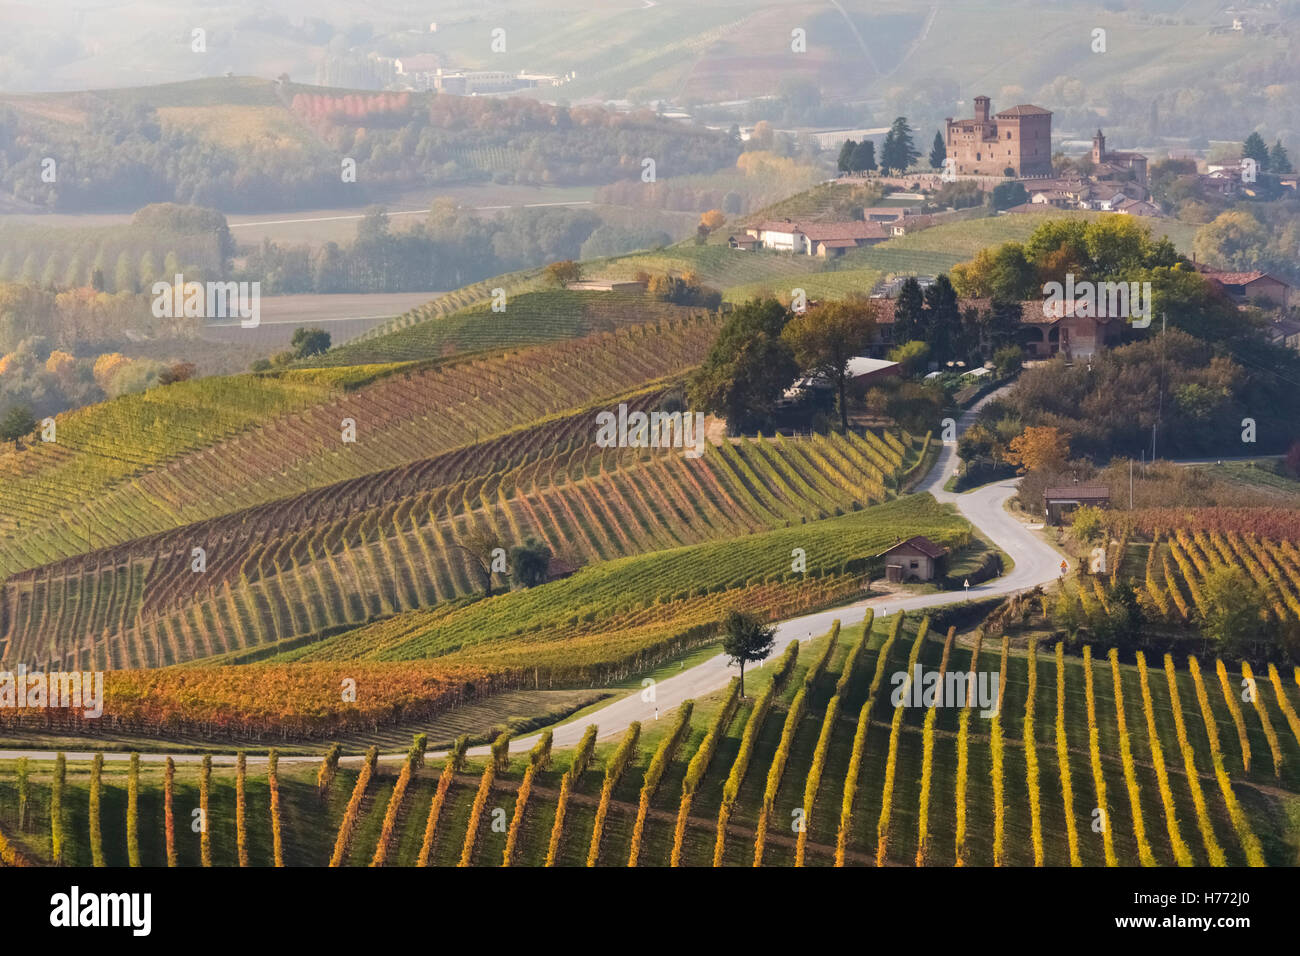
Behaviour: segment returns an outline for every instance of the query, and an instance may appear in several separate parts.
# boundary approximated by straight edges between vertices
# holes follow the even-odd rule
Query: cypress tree
[[[942,133],[940,131],[936,131],[932,146],[929,155],[929,165],[931,168],[938,169],[942,167],[946,158],[946,147]]]

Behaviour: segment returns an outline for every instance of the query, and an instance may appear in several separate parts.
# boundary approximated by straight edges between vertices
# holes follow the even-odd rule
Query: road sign
[[[1068,564],[1066,560],[1062,560],[1060,564],[1060,572],[1062,576],[1067,572],[1068,568]]]

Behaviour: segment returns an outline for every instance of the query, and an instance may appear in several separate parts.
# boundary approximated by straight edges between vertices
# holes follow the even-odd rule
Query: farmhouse
[[[841,255],[848,249],[875,244],[889,238],[890,232],[884,220],[862,221],[854,220],[822,223],[798,222],[788,219],[766,221],[747,227],[743,236],[730,236],[728,243],[729,247],[749,251],[759,248],[827,258]],[[896,217],[901,218],[904,213],[900,208]]]
[[[1224,290],[1227,295],[1239,303],[1245,303],[1253,299],[1262,299],[1284,308],[1288,307],[1291,287],[1287,282],[1263,271],[1230,272],[1219,270],[1208,266],[1200,265],[1196,268],[1210,281]]]
[[[990,100],[988,96],[976,96],[975,101],[975,116],[971,119],[954,120],[947,117],[945,143],[948,157],[954,160],[956,174],[1002,176],[1010,169],[1010,175],[1018,177],[1047,176],[1052,175],[1051,154],[1051,111],[1032,105],[1019,105],[998,113],[990,119]]]
[[[1089,357],[1102,349],[1120,344],[1123,331],[1127,324],[1127,318],[1075,314],[1074,303],[1067,301],[1061,303],[1061,315],[1045,315],[1043,300],[1027,300],[1019,303],[1021,315],[1018,342],[1032,358],[1050,358],[1060,353],[1070,360]],[[879,337],[878,348],[883,352],[894,344],[892,333],[897,300],[893,298],[876,298],[875,317]],[[993,304],[992,299],[959,299],[958,308],[963,315],[971,308],[979,312],[989,311]]]
[[[1160,208],[1150,201],[1126,197],[1113,204],[1112,211],[1119,213],[1147,217],[1158,217],[1162,215]]]
[[[1069,485],[1071,486],[1051,487],[1044,490],[1044,510],[1047,525],[1060,525],[1064,517],[1083,505],[1104,508],[1109,507],[1110,495],[1108,487],[1097,485]]]
[[[897,583],[913,580],[929,581],[945,572],[948,549],[923,536],[915,536],[898,543],[878,555],[884,562],[886,580]]]

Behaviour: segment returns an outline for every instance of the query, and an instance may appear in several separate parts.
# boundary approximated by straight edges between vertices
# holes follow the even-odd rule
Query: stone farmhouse
[[[991,102],[988,96],[975,96],[975,114],[973,118],[960,120],[946,119],[945,145],[948,157],[955,160],[955,173],[959,175],[1003,176],[1008,169],[1013,177],[1051,176],[1053,172],[1051,161],[1051,111],[1032,105],[1017,105],[990,117]]]
[[[1284,309],[1289,307],[1289,298],[1291,287],[1288,283],[1267,272],[1257,270],[1241,272],[1233,272],[1220,270],[1204,265],[1197,265],[1197,270],[1214,284],[1221,288],[1231,299],[1239,304],[1245,304],[1255,299],[1262,299]]]
[[[923,536],[915,536],[896,544],[877,555],[883,562],[886,580],[892,583],[900,583],[908,581],[930,581],[945,574],[948,554],[948,549]]]
[[[877,244],[891,237],[890,222],[904,215],[904,210],[900,208],[895,210],[869,209],[864,212],[874,215],[867,221],[813,222],[799,222],[788,219],[764,221],[746,228],[743,235],[729,237],[728,243],[731,248],[746,250],[765,249],[826,258],[836,257],[853,248]],[[890,219],[882,218],[889,213]]]
[[[1068,303],[1063,303],[1062,316],[1045,315],[1044,300],[1036,299],[1020,302],[1021,314],[1018,341],[1031,359],[1047,359],[1062,353],[1068,360],[1086,359],[1106,348],[1120,344],[1128,319],[1124,317],[1076,315]],[[885,354],[894,345],[892,331],[897,299],[873,299],[879,340],[872,348]],[[992,307],[992,299],[959,299],[958,308],[963,315],[969,308],[983,313]]]

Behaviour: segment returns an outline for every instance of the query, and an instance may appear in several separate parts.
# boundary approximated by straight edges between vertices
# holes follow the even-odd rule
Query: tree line
[[[77,104],[88,117],[83,127],[60,127],[35,121],[29,114],[0,106],[0,189],[37,206],[65,212],[117,210],[168,201],[232,211],[255,211],[352,205],[391,190],[472,181],[567,185],[641,179],[644,158],[655,159],[659,177],[707,172],[733,164],[741,149],[728,135],[657,118],[647,111],[624,115],[596,107],[564,108],[527,100],[428,95],[385,97],[379,117],[368,101],[359,107],[345,96],[332,108],[300,94],[295,112],[310,129],[295,141],[241,142],[237,149],[218,145],[203,132],[164,122],[147,100],[124,105],[109,94],[85,93]],[[355,161],[355,181],[345,181],[342,159]],[[46,157],[57,160],[53,180],[44,174]]]

